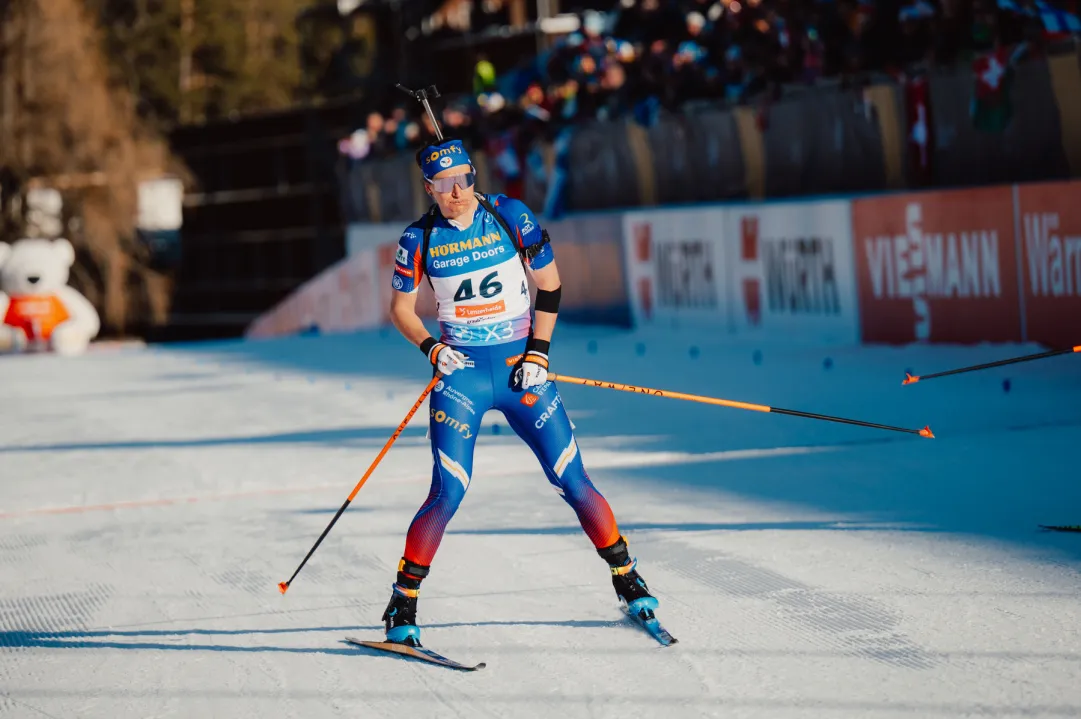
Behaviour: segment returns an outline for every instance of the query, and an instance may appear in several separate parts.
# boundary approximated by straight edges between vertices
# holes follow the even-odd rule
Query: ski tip
[[[913,384],[919,381],[921,377],[906,372],[906,376],[902,383],[904,385]]]
[[[278,585],[279,592],[283,595],[286,593],[289,587],[289,583],[282,581]]]
[[[921,437],[928,438],[935,438],[935,436],[928,425],[921,429],[918,432]]]

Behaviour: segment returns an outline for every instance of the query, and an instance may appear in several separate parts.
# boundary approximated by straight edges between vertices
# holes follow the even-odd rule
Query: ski
[[[1081,533],[1081,525],[1038,525],[1043,529],[1051,531],[1068,532],[1076,532]]]
[[[655,639],[664,646],[668,646],[678,643],[678,640],[669,633],[661,624],[651,610],[644,609],[637,614],[633,614],[627,613],[635,623],[644,629]]]
[[[348,636],[344,639],[350,644],[367,647],[372,649],[399,654],[449,668],[465,671],[474,671],[485,667],[486,663],[482,662],[473,666],[469,666],[447,658],[429,649],[420,646],[414,647],[396,642],[363,640]]]

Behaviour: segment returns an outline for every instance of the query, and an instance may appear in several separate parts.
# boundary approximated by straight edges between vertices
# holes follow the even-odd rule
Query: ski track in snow
[[[495,411],[481,422],[473,483],[441,546],[419,602],[425,645],[462,662],[488,662],[479,672],[461,673],[344,644],[346,634],[377,638],[408,523],[427,493],[431,462],[422,409],[283,598],[275,585],[290,575],[425,385],[424,364],[394,332],[184,345],[92,353],[83,358],[4,357],[6,408],[0,427],[0,717],[625,717],[630,712],[727,717],[1081,717],[1081,538],[1037,531],[1036,525],[1081,523],[1081,486],[1074,471],[1081,432],[1081,360],[1068,357],[901,387],[904,370],[924,373],[1036,351],[1034,346],[860,348],[758,347],[665,332],[628,332],[566,325],[552,346],[555,371],[917,428],[930,423],[937,440],[581,387],[561,387],[590,476],[611,503],[678,645],[663,649],[619,612],[605,567],[529,453]]]

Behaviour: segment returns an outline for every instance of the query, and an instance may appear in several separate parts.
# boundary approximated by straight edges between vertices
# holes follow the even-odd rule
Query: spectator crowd
[[[875,75],[897,76],[920,68],[978,62],[981,57],[1022,45],[1030,57],[1049,42],[1081,37],[1078,0],[789,0],[617,0],[607,7],[597,3],[579,13],[579,29],[563,36],[542,53],[519,66],[497,70],[481,55],[474,69],[472,94],[448,100],[441,117],[445,132],[486,148],[506,183],[520,179],[525,149],[538,137],[555,138],[567,127],[587,120],[632,117],[645,126],[653,124],[661,111],[676,111],[693,102],[740,104],[775,100],[785,86],[819,84],[825,81],[856,88]],[[371,112],[365,126],[340,143],[341,153],[355,160],[383,157],[411,149],[432,136],[432,128],[420,108],[403,96],[403,102],[386,112]]]

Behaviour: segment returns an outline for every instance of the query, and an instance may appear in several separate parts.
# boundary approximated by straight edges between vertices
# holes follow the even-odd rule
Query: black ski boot
[[[621,537],[619,541],[610,547],[598,550],[598,554],[608,562],[612,573],[612,582],[618,598],[627,613],[647,621],[654,618],[654,611],[659,605],[658,600],[650,594],[647,584],[636,570],[637,560],[629,556],[625,538]]]
[[[392,596],[382,617],[385,624],[387,641],[415,647],[421,646],[420,637],[420,628],[416,625],[417,605],[421,580],[428,574],[429,568],[413,564],[403,558],[400,563],[396,582],[393,586]]]

